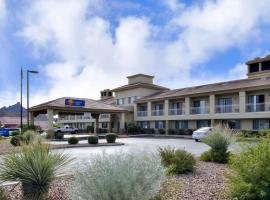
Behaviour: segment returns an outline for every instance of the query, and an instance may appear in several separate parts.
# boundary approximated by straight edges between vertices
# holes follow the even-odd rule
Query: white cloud
[[[231,79],[246,78],[247,76],[246,77],[247,72],[247,68],[246,64],[237,64],[236,66],[229,71],[229,76]]]
[[[169,22],[170,25],[180,29],[177,39],[170,41],[155,40],[156,30],[163,27],[155,27],[147,17],[130,16],[121,18],[119,25],[113,27],[109,20],[90,14],[92,8],[103,6],[97,5],[97,1],[89,0],[61,0],[57,1],[49,0],[37,0],[29,7],[29,11],[24,18],[24,28],[17,34],[34,47],[34,51],[37,56],[41,56],[45,53],[52,54],[56,58],[54,62],[45,64],[41,67],[48,77],[51,88],[47,91],[39,91],[31,102],[35,104],[53,98],[64,96],[72,96],[98,98],[100,89],[112,88],[126,83],[125,76],[135,73],[142,72],[156,75],[159,82],[169,87],[177,88],[205,81],[205,77],[192,77],[189,70],[207,61],[218,52],[222,52],[232,47],[240,47],[254,37],[252,32],[260,28],[260,23],[265,23],[265,19],[269,19],[270,1],[264,0],[257,2],[250,0],[232,0],[206,1],[202,4],[185,8]],[[238,66],[226,75],[216,75],[206,81],[215,81],[241,77],[243,68]],[[172,10],[178,5],[178,1],[167,0]],[[167,29],[161,34],[170,34]],[[112,29],[115,35],[111,33]]]
[[[5,0],[0,0],[0,24],[1,22],[6,16],[6,5]]]
[[[169,8],[170,9],[173,11],[179,11],[179,10],[184,8],[185,6],[184,4],[177,0],[164,0],[164,2]]]

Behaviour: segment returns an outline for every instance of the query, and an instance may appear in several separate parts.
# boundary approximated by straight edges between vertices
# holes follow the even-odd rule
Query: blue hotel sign
[[[85,107],[85,100],[73,99],[65,99],[65,104],[66,106],[77,107]]]

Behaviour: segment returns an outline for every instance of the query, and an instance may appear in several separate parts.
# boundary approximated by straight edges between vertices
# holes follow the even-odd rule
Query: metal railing
[[[190,113],[193,114],[209,114],[209,107],[191,107],[190,109]]]
[[[169,109],[169,115],[184,115],[184,109],[183,108],[180,108],[176,109]]]
[[[164,115],[164,110],[152,110],[152,116],[160,116]]]
[[[217,105],[216,108],[215,112],[218,113],[238,113],[239,111],[239,105]]]
[[[246,104],[246,112],[261,112],[270,111],[270,104],[268,103],[258,103],[256,104]]]
[[[138,117],[142,117],[147,116],[147,111],[137,111],[137,115]]]

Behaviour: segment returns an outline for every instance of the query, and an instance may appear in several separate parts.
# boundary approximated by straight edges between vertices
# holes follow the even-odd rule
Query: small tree
[[[94,127],[89,125],[86,127],[87,132],[90,133],[94,133]]]

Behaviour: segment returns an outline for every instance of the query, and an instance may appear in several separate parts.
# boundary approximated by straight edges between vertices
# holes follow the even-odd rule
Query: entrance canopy
[[[48,117],[49,129],[53,129],[53,115],[58,114],[82,114],[86,112],[90,112],[91,113],[93,118],[95,118],[97,123],[95,124],[98,124],[98,119],[100,114],[105,113],[112,114],[116,113],[123,114],[129,111],[125,109],[117,106],[116,106],[103,103],[102,102],[90,99],[84,98],[63,97],[51,101],[34,106],[29,109],[30,115],[30,121],[33,125],[34,121],[34,117],[35,117],[40,114],[48,114]]]

